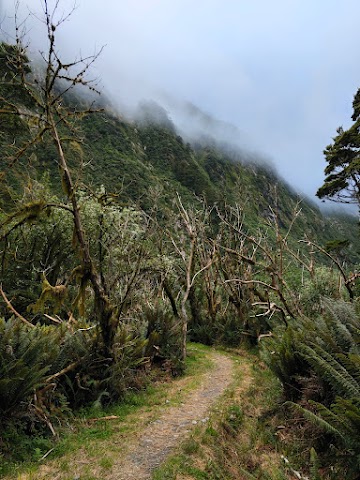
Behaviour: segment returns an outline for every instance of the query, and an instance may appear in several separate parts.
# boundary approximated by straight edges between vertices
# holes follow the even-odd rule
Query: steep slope
[[[169,206],[178,192],[186,203],[192,203],[193,195],[204,198],[208,205],[240,204],[245,214],[245,221],[248,228],[257,230],[276,214],[280,226],[286,229],[294,218],[295,211],[299,210],[299,199],[295,192],[279,178],[270,166],[239,147],[238,132],[236,128],[212,118],[193,106],[187,104],[184,118],[189,125],[194,118],[194,128],[178,121],[186,139],[182,137],[164,108],[154,102],[142,102],[131,121],[126,121],[111,109],[109,101],[104,97],[94,103],[100,108],[97,112],[77,118],[70,130],[72,137],[66,139],[67,157],[77,182],[82,182],[94,189],[103,185],[108,192],[113,192],[125,203],[135,203],[147,210],[153,206],[155,192],[163,206]],[[20,83],[20,75],[31,75],[28,58],[23,54],[18,58],[16,47],[1,43],[1,68],[0,103],[4,108],[0,120],[0,146],[4,159],[20,152],[25,140],[34,136],[36,117],[41,118],[41,110],[32,93]],[[6,179],[2,185],[1,194],[5,204],[14,196],[24,182],[24,176],[48,182],[59,194],[61,189],[57,185],[58,171],[54,146],[41,135],[26,151],[26,159],[8,163],[4,161],[0,167],[0,179]],[[305,199],[301,203],[301,212],[298,216],[294,233],[295,237],[307,235],[321,242],[343,236],[339,230],[340,221],[327,223],[318,208]],[[87,110],[90,101],[75,89],[67,92],[62,98],[63,104],[70,112]],[[351,242],[356,226],[351,220],[346,222],[346,232]],[[19,75],[16,69],[18,60],[22,63]],[[33,79],[33,89],[40,88],[38,82]],[[31,121],[28,112],[32,112],[33,117]]]
[[[301,210],[293,229],[293,236],[298,239],[306,235],[322,244],[335,238],[349,239],[352,244],[353,255],[357,255],[356,238],[358,227],[355,218],[338,215],[328,218],[322,214],[318,207],[305,198],[301,199],[292,188],[279,178],[269,165],[249,162],[245,154],[243,160],[240,152],[231,153],[205,144],[190,145],[173,129],[151,120],[136,122],[126,121],[112,112],[102,111],[85,116],[80,124],[81,148],[78,144],[72,153],[74,169],[78,171],[78,180],[94,189],[104,186],[108,192],[116,193],[124,204],[135,203],[146,210],[152,207],[155,191],[159,197],[160,204],[170,206],[178,192],[186,203],[193,203],[193,195],[204,198],[209,205],[239,204],[243,210],[246,224],[249,229],[265,228],[267,222],[276,213],[280,226],[286,229],[293,219],[296,211]],[[58,172],[53,160],[53,146],[42,143],[33,149],[31,163],[26,169],[27,175],[42,180],[46,177],[56,190]],[[6,128],[2,126],[1,147],[4,152],[14,130],[21,132],[21,125],[15,122],[13,131],[7,121]],[[9,169],[2,165],[3,173],[10,177],[10,185],[15,186],[21,182],[15,168]],[[23,170],[21,163],[19,170]]]
[[[209,205],[240,204],[245,214],[245,221],[248,228],[257,229],[265,225],[276,213],[281,227],[288,228],[298,210],[301,210],[293,229],[293,236],[298,239],[306,235],[323,244],[329,240],[337,238],[347,238],[352,242],[354,256],[356,252],[356,237],[358,230],[356,218],[336,215],[331,218],[324,216],[317,206],[305,198],[300,198],[292,188],[279,178],[269,165],[251,162],[240,152],[236,152],[236,156],[213,145],[190,145],[172,129],[148,118],[146,122],[128,122],[106,112],[102,112],[86,117],[83,122],[84,141],[87,161],[91,162],[85,172],[86,180],[96,186],[103,184],[110,191],[119,193],[124,202],[135,202],[146,209],[153,205],[153,191],[161,192],[161,202],[165,205],[170,205],[177,191],[188,202],[192,203],[194,194],[205,199]]]

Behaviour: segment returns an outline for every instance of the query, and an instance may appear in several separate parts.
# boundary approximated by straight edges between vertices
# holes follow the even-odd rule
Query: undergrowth
[[[237,372],[235,381],[225,395],[213,410],[208,423],[204,426],[197,426],[190,438],[184,441],[178,452],[153,473],[153,480],[173,480],[180,478],[199,480],[215,480],[256,479],[287,480],[287,470],[281,457],[277,435],[277,426],[272,412],[278,408],[278,404],[281,394],[281,386],[274,376],[259,360],[257,356],[246,353],[246,357],[236,356]]]
[[[145,408],[155,415],[157,411],[166,405],[167,393],[176,380],[170,381],[170,373],[160,369],[152,373],[142,391],[129,391],[123,398],[120,403],[104,406],[102,402],[96,401],[90,406],[77,410],[73,417],[69,417],[67,423],[63,424],[56,437],[42,434],[36,434],[29,436],[29,432],[14,424],[6,430],[1,432],[3,448],[7,441],[12,447],[0,456],[0,478],[14,478],[21,472],[26,472],[27,479],[36,478],[36,472],[45,459],[55,459],[59,464],[59,468],[63,471],[68,470],[71,462],[67,456],[86,445],[86,449],[96,452],[101,446],[100,440],[104,441],[119,433],[125,436],[140,427],[136,414],[141,408]],[[181,403],[183,395],[197,386],[198,376],[214,367],[207,355],[209,348],[196,344],[190,344],[188,348],[188,357],[186,361],[186,385],[182,390],[182,394],[173,399],[172,404]]]

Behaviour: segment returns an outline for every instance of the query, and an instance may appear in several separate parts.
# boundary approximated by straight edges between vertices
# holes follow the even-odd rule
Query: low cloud
[[[352,0],[339,4],[333,0],[293,0],[255,0],[248,2],[209,0],[192,1],[188,0],[110,0],[101,4],[94,0],[79,0],[77,9],[57,33],[59,49],[68,59],[80,52],[90,54],[107,45],[97,64],[95,74],[101,76],[104,90],[118,108],[123,111],[133,108],[143,99],[154,100],[168,110],[172,119],[186,135],[196,134],[207,123],[205,112],[216,121],[207,125],[212,134],[227,137],[231,131],[239,146],[247,151],[258,151],[272,159],[281,175],[297,189],[312,196],[323,181],[324,158],[322,152],[340,124],[349,125],[352,97],[359,86],[360,64],[356,61],[360,35],[357,23],[360,13],[360,2]],[[44,48],[46,31],[36,19],[29,18],[29,34],[35,51]],[[3,29],[10,29],[13,0],[1,0],[0,9]],[[41,14],[40,0],[22,0],[21,13],[23,17],[29,9]],[[72,0],[63,0],[59,3],[64,11],[72,7]]]

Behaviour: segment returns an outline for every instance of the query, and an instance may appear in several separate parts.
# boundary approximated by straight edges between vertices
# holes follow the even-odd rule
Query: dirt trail
[[[157,420],[145,428],[139,441],[131,450],[124,461],[118,463],[113,469],[113,474],[107,478],[114,480],[141,480],[150,479],[152,470],[159,466],[164,460],[194,426],[199,422],[207,422],[206,415],[210,407],[229,385],[232,379],[233,362],[227,357],[218,353],[213,355],[213,359],[216,364],[215,368],[199,386],[195,392],[194,390],[180,407],[171,407]]]
[[[67,455],[67,464],[72,466],[64,470],[60,467],[61,461],[50,461],[41,466],[35,476],[25,474],[16,477],[21,480],[43,480],[47,479],[58,480],[140,480],[151,479],[151,474],[180,443],[188,436],[190,431],[198,424],[207,423],[209,410],[233,380],[234,363],[228,356],[215,352],[211,352],[210,357],[214,364],[212,370],[199,376],[198,385],[193,389],[182,399],[183,403],[171,406],[171,400],[160,415],[155,416],[144,407],[137,412],[136,419],[137,425],[135,434],[121,434],[112,436],[108,441],[99,440],[95,443],[103,449],[103,460],[111,456],[111,467],[103,468],[99,459],[99,452],[92,454],[85,448],[73,453],[70,459]],[[177,383],[175,397],[180,394],[182,382],[186,385],[186,377]]]

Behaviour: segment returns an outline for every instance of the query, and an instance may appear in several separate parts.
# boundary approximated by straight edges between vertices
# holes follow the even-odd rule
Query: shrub
[[[265,340],[263,348],[263,358],[283,383],[285,392],[297,391],[298,395],[285,395],[293,401],[286,403],[302,413],[304,419],[324,431],[327,435],[321,438],[321,447],[325,452],[333,443],[337,465],[341,467],[349,479],[355,479],[360,467],[360,443],[358,434],[360,426],[360,317],[353,305],[341,300],[334,301],[322,300],[323,315],[313,322],[305,319],[291,325],[285,331],[278,331],[275,337]]]
[[[180,330],[181,328],[180,321],[166,306],[161,303],[154,305],[149,305],[143,309],[142,320],[147,327],[147,331],[146,335],[148,339],[146,350],[146,355],[153,361],[159,361],[170,370],[173,375],[177,375],[182,373],[184,369],[184,365],[181,360],[181,339]]]
[[[56,344],[49,340],[51,333],[49,327],[39,327],[31,329],[19,321],[12,319],[6,322],[2,318],[0,321],[0,422],[15,412],[19,415],[22,412],[27,409],[34,391],[44,386],[47,372],[49,372],[51,363],[56,356]]]
[[[301,304],[305,315],[311,316],[323,313],[322,302],[323,297],[327,298],[340,299],[342,295],[342,291],[338,273],[337,273],[325,266],[316,267],[314,276],[306,280],[304,285],[300,291],[301,293],[300,300],[301,298]]]

